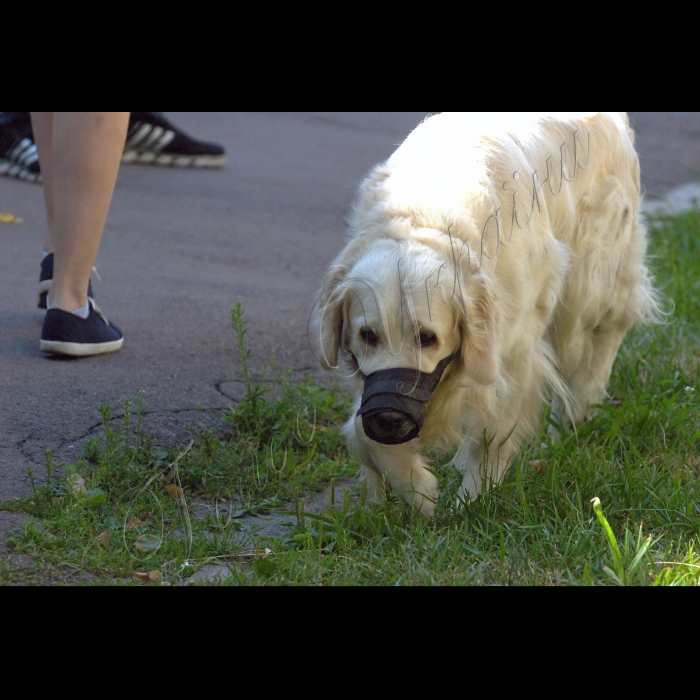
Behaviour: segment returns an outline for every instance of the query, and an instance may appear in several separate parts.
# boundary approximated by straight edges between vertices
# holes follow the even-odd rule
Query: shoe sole
[[[5,176],[31,183],[41,184],[42,179],[40,174],[32,173],[25,168],[15,163],[13,163],[4,159],[0,159],[0,176]]]
[[[122,157],[122,163],[131,164],[140,164],[179,168],[218,168],[223,166],[226,161],[226,155],[214,156],[179,156],[164,154],[159,154],[152,152],[141,152],[134,150],[126,150]]]
[[[40,348],[42,352],[80,357],[91,356],[116,352],[122,348],[124,338],[120,338],[119,340],[102,343],[92,344],[74,343],[55,341],[40,340]]]

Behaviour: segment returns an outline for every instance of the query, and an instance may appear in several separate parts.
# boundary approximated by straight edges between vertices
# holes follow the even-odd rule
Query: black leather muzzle
[[[399,368],[380,371],[364,377],[364,391],[360,408],[356,415],[361,416],[365,434],[371,439],[384,445],[396,445],[405,443],[417,437],[423,427],[425,407],[448,365],[459,353],[457,352],[441,361],[431,374],[413,369]]]

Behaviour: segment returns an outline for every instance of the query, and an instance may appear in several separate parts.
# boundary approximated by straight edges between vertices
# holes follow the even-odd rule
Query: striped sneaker
[[[223,166],[225,162],[225,151],[221,146],[196,140],[174,126],[159,112],[132,112],[122,162],[186,168],[215,168]]]
[[[31,124],[18,121],[5,121],[0,123],[0,175],[11,177],[33,183],[41,183],[41,176],[37,149],[33,140]]]

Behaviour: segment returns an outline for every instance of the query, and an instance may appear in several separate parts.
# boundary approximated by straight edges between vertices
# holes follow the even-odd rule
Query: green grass
[[[10,541],[10,552],[0,564],[0,583],[37,585],[47,583],[131,585],[178,584],[199,567],[213,562],[228,567],[226,583],[245,585],[697,585],[700,581],[700,371],[700,212],[654,219],[650,231],[656,283],[676,307],[669,325],[639,328],[628,334],[617,360],[609,388],[612,400],[603,404],[594,419],[544,450],[545,426],[502,483],[466,508],[456,508],[459,475],[438,464],[442,492],[434,522],[414,518],[398,501],[368,505],[359,486],[340,506],[315,516],[304,512],[304,499],[355,472],[338,431],[349,410],[347,397],[307,381],[293,382],[271,364],[260,382],[251,380],[245,321],[239,304],[232,318],[240,353],[245,399],[225,417],[223,431],[203,433],[193,446],[165,452],[154,447],[139,426],[143,405],[125,400],[121,419],[115,420],[103,406],[105,438],[89,443],[84,458],[73,465],[56,465],[48,454],[49,485],[35,488],[32,499],[0,503],[0,508],[28,513],[23,532]],[[288,523],[281,537],[243,536],[242,517],[247,513],[277,516]],[[207,504],[226,504],[222,512],[204,509]]]

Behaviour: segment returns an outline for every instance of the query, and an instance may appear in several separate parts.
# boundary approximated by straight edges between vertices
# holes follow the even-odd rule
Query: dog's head
[[[427,241],[379,239],[362,249],[351,244],[330,269],[324,282],[324,290],[313,310],[310,326],[310,340],[321,365],[345,377],[355,377],[357,389],[364,380],[362,404],[359,411],[367,437],[383,444],[401,444],[419,435],[432,393],[437,390],[443,377],[465,375],[478,384],[493,384],[498,374],[497,332],[498,315],[488,279],[481,271],[472,271],[469,260],[452,255],[448,237],[431,231]]]

